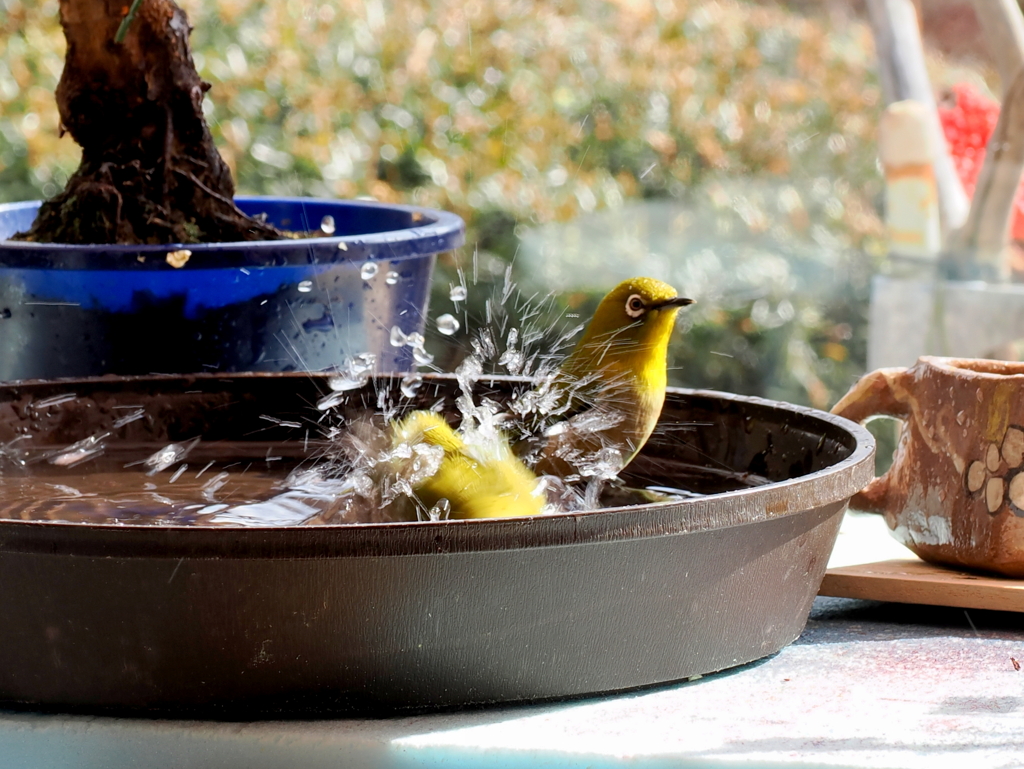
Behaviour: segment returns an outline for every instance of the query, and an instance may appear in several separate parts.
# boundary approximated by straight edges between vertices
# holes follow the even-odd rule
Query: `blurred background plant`
[[[679,0],[334,0],[326,2],[271,0],[179,0],[194,24],[193,46],[198,72],[214,85],[204,105],[212,131],[242,193],[372,198],[451,209],[468,220],[468,247],[439,264],[432,315],[461,310],[471,319],[486,315],[485,302],[510,265],[512,278],[524,295],[557,291],[556,314],[586,317],[606,289],[631,273],[665,278],[701,302],[681,316],[687,331],[672,347],[673,383],[758,394],[826,408],[862,373],[869,282],[885,251],[879,211],[882,181],[875,159],[874,128],[881,108],[870,30],[844,3],[817,4]],[[64,54],[55,1],[0,0],[0,201],[54,195],[77,164],[77,146],[59,134],[53,95]],[[454,365],[471,322],[453,337],[431,334],[437,361]],[[448,291],[460,266],[475,273],[467,301],[453,304]]]

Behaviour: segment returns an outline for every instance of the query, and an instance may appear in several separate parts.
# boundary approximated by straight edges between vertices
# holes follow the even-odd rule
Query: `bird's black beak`
[[[673,297],[673,298],[662,301],[652,305],[652,309],[659,309],[667,307],[684,307],[695,303],[695,300],[683,297]]]

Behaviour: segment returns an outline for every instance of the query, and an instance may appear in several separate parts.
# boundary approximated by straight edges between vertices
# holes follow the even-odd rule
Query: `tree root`
[[[202,112],[203,95],[210,87],[196,72],[187,42],[191,29],[183,11],[171,0],[142,0],[121,44],[114,40],[127,8],[123,0],[60,0],[61,21],[68,45],[64,69],[56,94],[62,127],[83,147],[82,162],[61,193],[43,203],[31,228],[14,239],[58,243],[165,244],[265,240],[294,237],[240,211],[233,203],[234,187],[230,172],[214,145]]]

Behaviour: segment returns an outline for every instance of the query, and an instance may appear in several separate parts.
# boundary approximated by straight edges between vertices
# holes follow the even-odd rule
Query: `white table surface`
[[[176,721],[0,712],[0,769],[202,768],[397,767],[896,767],[903,769],[1024,766],[1024,672],[1014,669],[1012,658],[1024,662],[1024,617],[1002,613],[818,598],[803,637],[767,660],[693,681],[630,694],[552,705],[512,707],[387,719],[233,723]],[[888,540],[881,519],[854,515],[846,521],[832,562],[837,565],[899,556],[908,552]]]

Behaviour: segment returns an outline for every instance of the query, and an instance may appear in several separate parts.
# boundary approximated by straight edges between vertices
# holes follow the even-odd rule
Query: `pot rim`
[[[811,509],[842,504],[874,478],[874,439],[864,427],[839,416],[807,407],[762,398],[715,391],[671,387],[667,396],[706,398],[788,413],[791,421],[817,422],[846,434],[853,446],[850,456],[821,470],[765,485],[682,500],[580,512],[501,519],[259,527],[247,526],[196,527],[181,525],[88,524],[52,521],[0,520],[0,552],[9,551],[118,557],[218,558],[314,558],[348,556],[399,556],[576,545],[615,539],[637,539],[709,531],[797,515]],[[0,384],[0,391],[13,387],[96,385],[131,382],[243,380],[249,378],[325,378],[331,375],[305,372],[272,373],[252,372],[231,374],[158,375],[17,381]],[[529,378],[494,375],[480,381],[497,383],[527,383]],[[424,380],[454,380],[454,374],[425,375]]]
[[[417,206],[385,203],[377,201],[306,197],[238,196],[234,200],[243,210],[271,204],[309,206],[322,210],[310,215],[331,213],[323,208],[346,209],[408,215],[414,226],[367,233],[296,239],[187,244],[135,245],[39,243],[0,239],[0,268],[57,269],[92,271],[115,269],[121,271],[176,270],[165,262],[166,254],[184,249],[201,258],[191,259],[181,270],[210,269],[228,267],[275,267],[372,259],[397,260],[440,253],[464,245],[465,225],[461,217],[451,212]],[[0,216],[39,208],[41,200],[0,204]],[[424,223],[415,223],[419,216]]]

